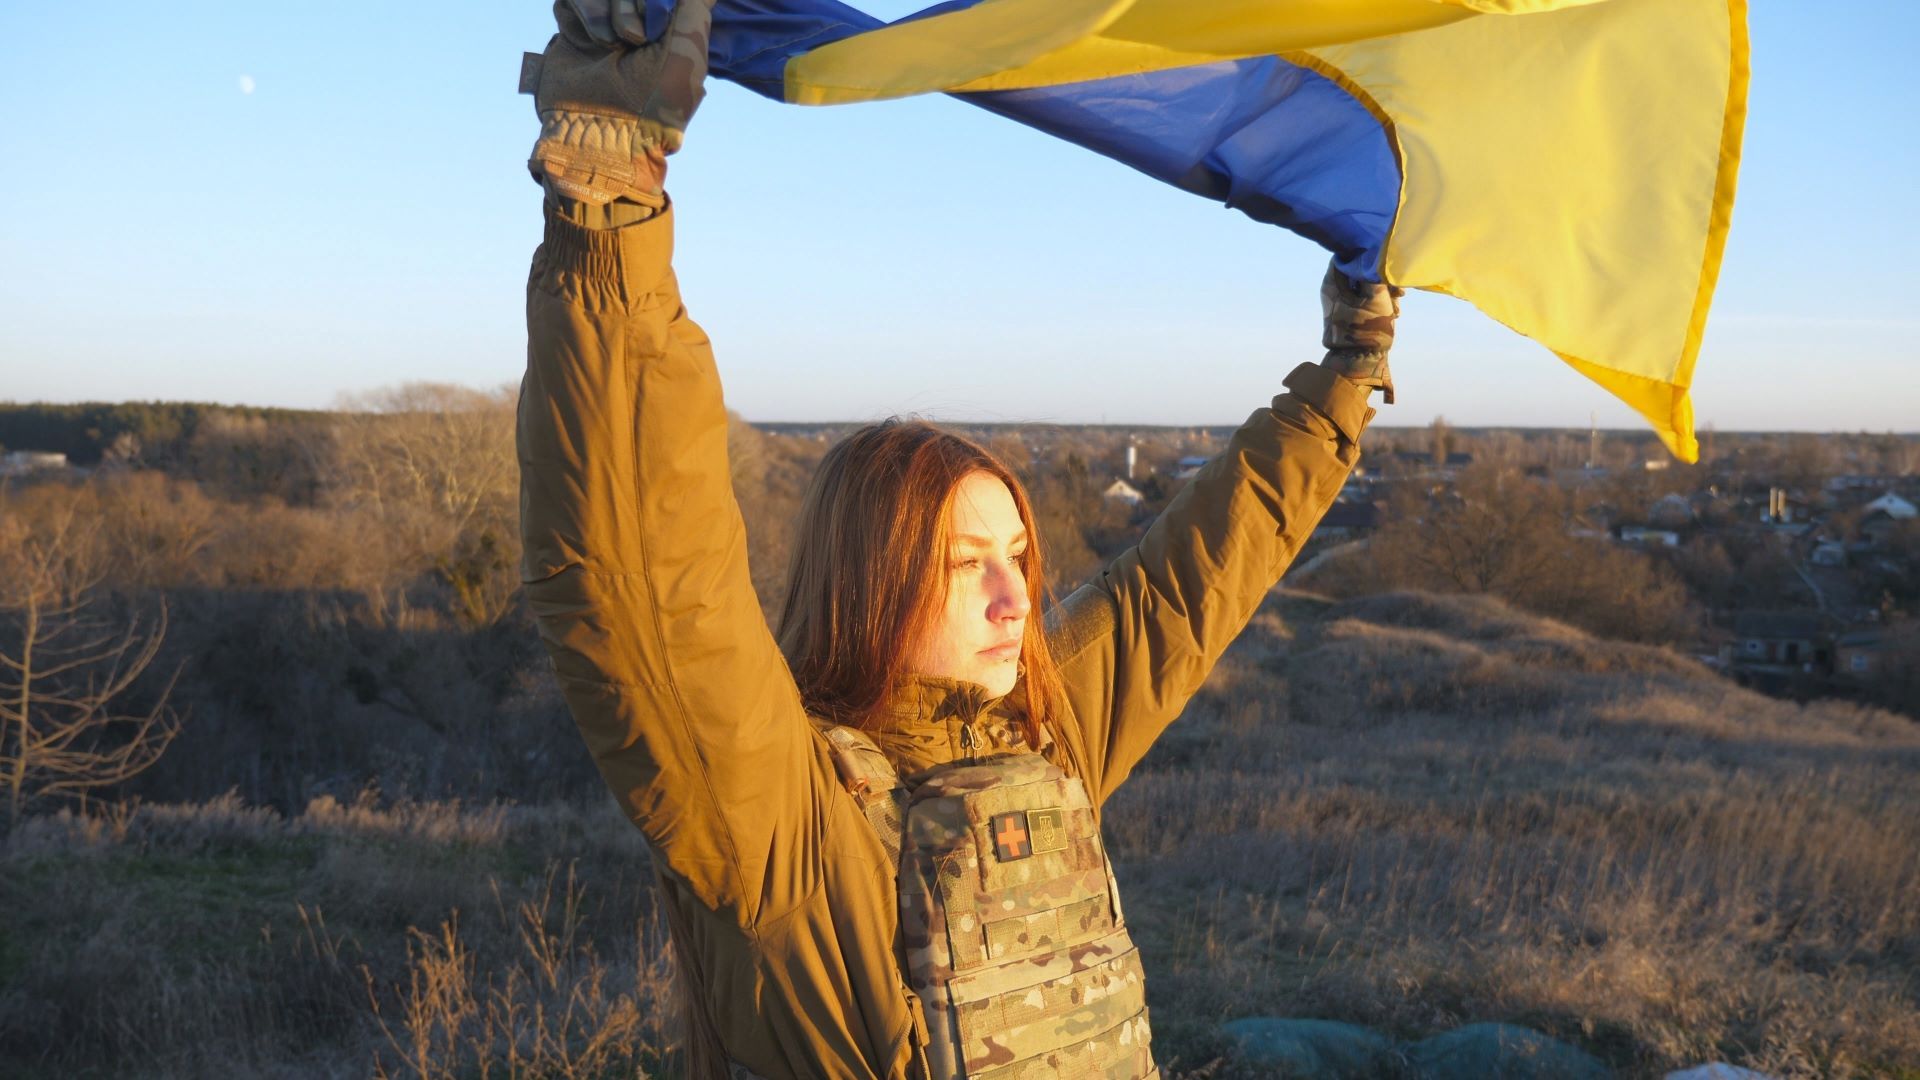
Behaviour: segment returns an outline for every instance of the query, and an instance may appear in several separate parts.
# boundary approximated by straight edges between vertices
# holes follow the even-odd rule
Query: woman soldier
[[[702,91],[711,0],[681,0],[666,33],[647,44],[633,0],[559,0],[559,34],[522,69],[542,124],[530,166],[546,188],[546,230],[528,286],[529,357],[518,416],[526,589],[570,707],[608,785],[650,844],[686,997],[690,1074],[697,1077],[1153,1077],[1140,967],[1099,839],[1100,808],[1187,701],[1313,529],[1356,463],[1369,388],[1384,388],[1395,301],[1388,290],[1328,276],[1327,362],[1298,367],[1127,553],[1040,618],[1042,558],[1031,507],[1016,475],[977,444],[927,424],[890,422],[861,429],[828,452],[807,496],[777,640],[768,634],[750,582],[741,519],[730,492],[724,408],[708,339],[683,310],[671,266],[673,218],[661,181]]]

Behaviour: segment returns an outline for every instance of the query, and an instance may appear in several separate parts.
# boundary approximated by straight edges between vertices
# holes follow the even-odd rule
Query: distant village
[[[1739,468],[1738,458],[1686,468],[1662,453],[1620,467],[1587,462],[1576,468],[1526,467],[1525,474],[1594,495],[1568,527],[1571,534],[1645,548],[1654,556],[1706,538],[1730,538],[1775,549],[1794,574],[1787,587],[1763,606],[1713,610],[1707,636],[1698,644],[1699,659],[1747,684],[1773,692],[1804,694],[1862,684],[1879,674],[1892,618],[1902,614],[1883,583],[1914,579],[1913,548],[1895,543],[1900,536],[1920,534],[1920,474],[1840,472],[1822,477],[1803,477],[1793,486]],[[1361,468],[1322,523],[1316,541],[1348,544],[1362,539],[1381,523],[1389,505],[1385,493],[1396,483],[1448,484],[1475,461],[1472,453],[1452,452],[1437,466],[1430,454],[1399,450],[1390,461]],[[1667,481],[1636,486],[1667,489],[1637,506],[1615,504],[1607,497],[1622,488],[1622,471],[1635,470]]]
[[[1397,511],[1448,495],[1462,474],[1479,466],[1520,474],[1572,493],[1567,535],[1634,548],[1686,571],[1710,548],[1736,549],[1750,556],[1733,574],[1740,588],[1698,596],[1705,615],[1703,635],[1691,650],[1703,662],[1761,690],[1798,696],[1851,691],[1884,673],[1897,630],[1920,621],[1920,436],[1862,434],[1704,433],[1700,464],[1680,464],[1647,432],[1454,428],[1439,420],[1426,428],[1375,427],[1367,435],[1363,460],[1297,561],[1295,572],[1362,547]],[[1061,483],[1137,532],[1229,441],[1232,428],[1104,425],[960,424],[1032,476]],[[81,475],[104,464],[167,468],[220,417],[210,414],[138,439],[99,417],[64,420],[73,453],[22,446],[0,452],[0,482]],[[754,424],[786,458],[804,465],[851,424]],[[250,420],[256,432],[323,422],[326,414],[289,414]],[[1750,573],[1754,551],[1764,553],[1765,580]]]
[[[1442,421],[1427,429],[1376,428],[1368,433],[1363,461],[1319,526],[1296,567],[1361,546],[1387,521],[1404,488],[1439,498],[1476,463],[1510,469],[1573,491],[1580,510],[1567,524],[1568,534],[1642,549],[1652,558],[1682,558],[1688,546],[1716,541],[1775,552],[1784,571],[1772,592],[1737,603],[1708,603],[1705,634],[1692,650],[1702,662],[1758,689],[1795,696],[1853,691],[1882,673],[1895,626],[1920,614],[1912,604],[1920,578],[1920,438],[1899,435],[1703,434],[1702,461],[1692,466],[1675,460],[1650,434],[1588,431],[1453,429]],[[1003,427],[977,429],[988,441],[1014,439],[1032,461],[1082,459],[1109,465],[1092,469],[1104,499],[1149,518],[1227,442],[1231,428]],[[819,438],[829,438],[832,428],[794,425]]]

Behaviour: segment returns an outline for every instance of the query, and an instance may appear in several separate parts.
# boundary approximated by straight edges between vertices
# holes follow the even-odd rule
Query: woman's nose
[[[993,578],[991,586],[991,598],[988,614],[993,621],[1008,621],[1026,618],[1030,611],[1031,605],[1023,575],[1013,566],[1004,566]]]

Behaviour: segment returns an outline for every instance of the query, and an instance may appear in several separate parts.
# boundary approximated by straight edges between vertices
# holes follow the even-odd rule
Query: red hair
[[[908,675],[907,658],[922,634],[929,632],[945,601],[950,574],[951,504],[961,480],[979,471],[1005,483],[1030,540],[1021,562],[1032,613],[1026,623],[1020,657],[1032,746],[1060,698],[1060,676],[1046,644],[1041,613],[1045,588],[1042,551],[1030,500],[1016,475],[987,449],[960,435],[928,423],[893,419],[861,428],[833,447],[823,459],[805,498],[777,636],[809,713],[851,726],[867,728]]]

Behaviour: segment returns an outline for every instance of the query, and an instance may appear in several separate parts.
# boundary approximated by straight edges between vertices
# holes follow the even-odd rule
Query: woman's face
[[[1030,607],[1023,567],[1030,540],[1010,491],[1000,479],[986,472],[975,472],[962,479],[952,499],[949,560],[949,583],[945,602],[909,664],[911,671],[979,683],[994,697],[1009,693],[1018,678],[1020,653]]]

